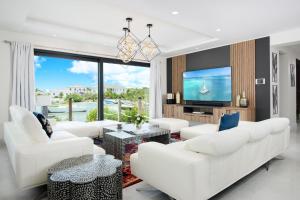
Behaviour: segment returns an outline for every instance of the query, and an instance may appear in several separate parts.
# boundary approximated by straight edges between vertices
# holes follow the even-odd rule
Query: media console
[[[224,107],[202,106],[198,105],[194,105],[172,104],[164,104],[163,107],[163,113],[164,117],[184,119],[190,121],[195,121],[205,123],[219,123],[220,116],[224,113],[228,113],[226,114],[238,112],[240,113],[240,120],[247,121],[255,121],[255,108],[251,108],[231,107],[232,106]]]

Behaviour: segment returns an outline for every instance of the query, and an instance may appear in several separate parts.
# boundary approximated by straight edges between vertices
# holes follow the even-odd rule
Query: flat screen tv
[[[230,65],[225,67],[210,68],[198,70],[185,72],[183,74],[183,99],[186,101],[209,102],[232,102],[232,88],[231,73],[231,69]]]

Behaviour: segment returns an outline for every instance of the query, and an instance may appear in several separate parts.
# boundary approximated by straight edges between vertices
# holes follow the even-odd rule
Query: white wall
[[[1,42],[0,43],[0,90],[1,94],[0,99],[0,141],[3,137],[3,122],[8,120],[8,109],[10,98],[9,100],[10,94],[10,87],[11,83],[10,76],[10,51],[9,53],[10,48],[8,44]],[[0,36],[0,41],[2,38],[0,34]]]
[[[296,66],[296,59],[300,59],[300,55],[298,55],[293,51],[287,47],[281,47],[279,48],[278,48],[280,52],[279,63],[280,61],[279,67],[280,91],[279,96],[280,94],[280,117],[285,117],[289,118],[292,126],[295,127],[296,125],[296,87],[291,87],[290,74],[290,64],[295,64]]]
[[[38,36],[40,35],[24,34],[15,32],[1,31],[0,29],[0,90],[1,94],[0,99],[0,141],[3,137],[3,122],[8,121],[8,110],[10,99],[10,85],[11,81],[10,66],[10,45],[4,42],[4,40],[15,41],[31,42],[35,48],[51,50],[65,52],[81,54],[98,56],[105,57],[110,57],[114,58],[117,53],[116,49],[109,47],[105,46],[86,43],[75,41],[71,41],[63,39],[52,37]]]

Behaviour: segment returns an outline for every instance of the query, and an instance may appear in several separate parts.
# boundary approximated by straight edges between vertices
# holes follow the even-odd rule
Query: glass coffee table
[[[170,131],[166,129],[159,128],[158,126],[147,124],[143,124],[141,128],[136,128],[135,124],[123,124],[122,129],[118,129],[117,126],[111,126],[103,128],[103,147],[108,155],[109,154],[116,156],[114,157],[123,161],[123,165],[129,162],[129,155],[135,152],[133,151],[126,152],[132,146],[136,146],[141,143],[146,142],[153,141],[165,144],[169,144],[170,140]]]

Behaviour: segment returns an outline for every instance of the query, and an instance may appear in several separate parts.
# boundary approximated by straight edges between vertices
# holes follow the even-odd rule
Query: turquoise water
[[[214,76],[200,77],[202,78],[196,77],[186,78],[185,77],[183,86],[184,88],[184,100],[208,101],[231,101],[231,76],[227,76],[221,75],[223,76]],[[203,87],[204,88],[205,88],[209,91],[203,94],[199,91],[204,91]]]
[[[73,120],[74,121],[86,121],[86,117],[89,111],[98,107],[97,102],[81,102],[75,103],[75,101],[72,105],[73,109],[73,114],[72,112]],[[69,114],[68,111],[69,109],[67,104],[62,104],[58,106],[48,106],[49,111],[50,111],[48,115],[50,119],[51,118],[58,118],[62,121],[68,121]],[[109,107],[110,110],[117,111],[118,107],[118,105],[113,103],[115,101],[111,99],[105,99],[104,101],[104,105],[108,107]],[[41,113],[41,108],[37,106],[37,111]]]

